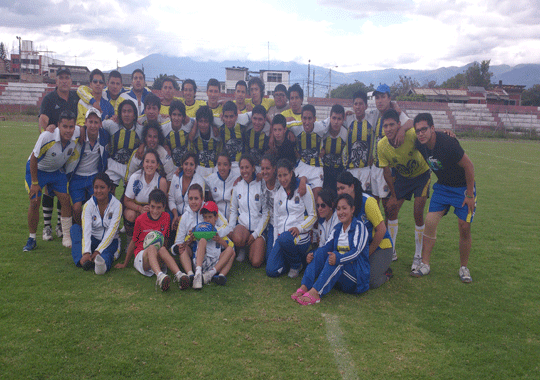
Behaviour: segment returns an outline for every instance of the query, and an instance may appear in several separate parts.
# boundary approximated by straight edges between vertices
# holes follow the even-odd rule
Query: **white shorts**
[[[349,172],[356,178],[360,181],[362,185],[362,189],[367,192],[371,193],[372,184],[371,183],[371,171],[370,167],[365,167],[361,168],[356,168],[348,169]]]
[[[201,268],[204,273],[215,267],[219,260],[222,251],[220,247],[215,246],[215,244],[207,244],[205,257]],[[196,266],[196,259],[197,249],[195,246],[193,250],[192,263],[194,269]]]
[[[145,276],[151,277],[155,274],[152,269],[146,270],[147,271],[144,270],[143,257],[144,251],[140,251],[134,259],[134,266],[137,271]],[[167,273],[167,268],[165,264],[164,263],[161,269],[163,273]]]
[[[200,166],[198,166],[196,170],[196,173],[200,175],[204,178],[208,177],[210,175],[216,171],[217,171],[217,167],[211,168],[204,167]]]
[[[109,158],[107,162],[108,167],[106,171],[106,173],[114,184],[116,186],[118,186],[121,180],[126,176],[127,166],[127,165],[119,163],[111,158]]]
[[[373,165],[370,167],[371,171],[371,189],[372,195],[381,198],[387,198],[390,192],[387,184],[384,178],[383,172],[383,168],[379,168]]]
[[[307,184],[313,189],[318,187],[322,187],[323,185],[324,174],[323,167],[317,167],[308,165],[300,160],[296,168],[295,173],[299,178],[303,176],[307,178]]]

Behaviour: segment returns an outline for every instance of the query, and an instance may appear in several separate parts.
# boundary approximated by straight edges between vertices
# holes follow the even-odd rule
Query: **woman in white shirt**
[[[214,201],[218,206],[220,213],[228,219],[230,214],[230,205],[233,186],[238,177],[235,176],[231,171],[231,162],[227,153],[223,152],[217,156],[217,171],[211,174],[205,178],[206,187],[210,195],[209,199]]]
[[[268,276],[277,277],[287,271],[290,278],[297,277],[302,269],[311,241],[310,233],[316,221],[314,196],[310,186],[306,186],[306,193],[302,196],[299,192],[298,187],[300,180],[295,176],[293,163],[286,159],[277,162],[277,177],[281,187],[274,196],[274,246],[267,259],[266,271]]]
[[[131,176],[125,190],[124,201],[124,225],[126,229],[126,233],[131,239],[136,218],[143,213],[150,210],[148,198],[151,191],[158,188],[167,193],[167,181],[165,177],[162,177],[158,171],[159,163],[160,165],[159,157],[156,151],[152,149],[147,149],[143,156],[142,165],[142,169],[138,170]]]
[[[255,166],[255,161],[251,155],[246,154],[241,157],[239,164],[242,180],[233,188],[229,224],[233,229],[229,236],[237,248],[248,250],[248,256],[252,266],[259,267],[264,263],[265,255],[265,240],[263,236],[269,220],[269,212],[264,201],[262,183],[261,181],[256,181]]]

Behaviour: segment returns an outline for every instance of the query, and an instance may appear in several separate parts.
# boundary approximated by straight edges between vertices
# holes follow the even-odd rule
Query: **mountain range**
[[[308,65],[297,62],[232,60],[218,62],[214,61],[198,61],[188,57],[172,57],[159,54],[151,54],[142,59],[124,66],[119,69],[121,73],[130,73],[137,68],[144,68],[147,79],[151,80],[161,74],[175,75],[180,79],[192,78],[203,89],[209,78],[215,78],[221,81],[225,81],[225,67],[247,67],[250,71],[269,70],[290,70],[290,84],[298,82],[305,88],[307,84],[308,70]],[[465,71],[472,63],[460,67],[456,66],[444,67],[432,70],[388,69],[345,73],[339,72],[339,68],[332,69],[331,76],[332,89],[341,84],[352,83],[359,81],[367,85],[372,84],[376,86],[380,83],[385,83],[389,85],[399,80],[399,76],[407,76],[417,80],[422,86],[433,80],[440,85],[449,78]],[[523,85],[528,88],[540,82],[540,64],[521,64],[516,66],[502,65],[491,65],[489,70],[493,73],[492,82],[513,85]],[[315,96],[323,96],[327,93],[330,77],[328,68],[311,65],[310,83],[313,81],[313,70],[315,73]]]

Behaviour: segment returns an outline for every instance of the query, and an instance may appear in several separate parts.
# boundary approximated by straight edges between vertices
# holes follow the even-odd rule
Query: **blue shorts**
[[[431,171],[427,170],[426,172],[420,175],[413,178],[404,177],[396,172],[395,177],[394,188],[396,193],[396,197],[398,200],[401,199],[411,200],[412,196],[417,197],[425,197],[429,198],[429,190]]]
[[[42,190],[46,185],[50,195],[54,192],[59,193],[67,193],[67,179],[66,174],[58,170],[51,172],[47,172],[38,170],[37,175],[38,183]],[[29,193],[32,181],[30,171],[30,163],[28,160],[26,167],[25,186]],[[42,195],[41,190],[38,194],[38,198]]]
[[[433,187],[433,195],[429,207],[429,212],[438,212],[445,211],[444,216],[448,212],[450,207],[454,207],[454,213],[459,219],[472,224],[476,208],[476,187],[474,187],[475,207],[472,213],[469,213],[467,205],[462,206],[464,200],[467,187],[452,187],[435,183]]]
[[[97,174],[92,175],[88,176],[82,176],[74,174],[69,182],[69,193],[73,204],[80,202],[86,202],[93,194],[93,181]]]

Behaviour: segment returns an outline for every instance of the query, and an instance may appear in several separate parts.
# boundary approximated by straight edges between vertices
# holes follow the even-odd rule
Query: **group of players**
[[[163,291],[169,288],[168,268],[181,288],[201,288],[203,283],[224,284],[235,258],[240,261],[247,257],[254,268],[266,264],[267,275],[275,277],[287,272],[293,278],[306,268],[301,287],[291,297],[302,304],[314,304],[337,283],[344,292],[359,293],[378,286],[392,278],[391,261],[397,259],[398,212],[405,201],[414,197],[415,249],[410,275],[418,277],[430,274],[430,254],[435,242],[437,224],[452,206],[459,222],[460,277],[463,282],[472,282],[467,266],[471,245],[470,227],[477,204],[473,165],[455,138],[435,130],[431,114],[418,114],[413,122],[391,99],[388,85],[380,85],[374,93],[377,108],[368,110],[366,93],[354,93],[351,113],[338,104],[332,106],[329,119],[317,121],[315,106],[303,104],[304,94],[300,85],[276,86],[272,99],[264,97],[264,84],[260,78],[237,82],[233,101],[220,101],[220,83],[212,78],[207,85],[208,102],[195,99],[197,84],[189,79],[182,82],[182,98],[174,97],[174,82],[169,77],[162,81],[161,99],[146,88],[143,70],[133,71],[131,89],[124,89],[119,71],[110,72],[107,82],[99,69],[90,73],[90,84],[72,91],[69,68],[57,72],[57,88],[43,99],[39,119],[39,138],[27,162],[26,183],[30,199],[28,218],[30,235],[23,251],[36,249],[36,233],[42,196],[44,221],[43,240],[52,240],[51,218],[54,195],[58,198],[59,225],[55,228],[65,247],[71,247],[75,265],[103,274],[109,270],[120,252],[119,225],[123,215],[128,242],[125,261],[115,266],[123,269],[135,255],[134,266],[142,275],[157,275],[157,284]],[[170,239],[162,248],[142,247],[146,234],[154,229]],[[196,240],[192,231],[203,220],[218,231],[212,240]],[[431,170],[438,178],[424,224],[424,206],[429,193]],[[124,192],[118,201],[113,194],[123,180]],[[383,205],[387,221],[383,220],[379,202]]]

